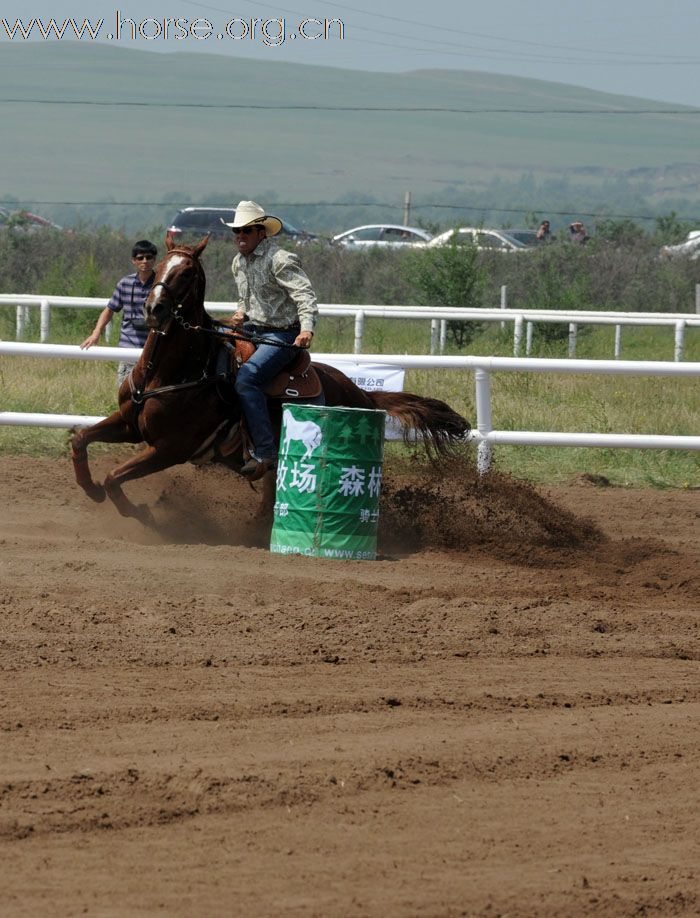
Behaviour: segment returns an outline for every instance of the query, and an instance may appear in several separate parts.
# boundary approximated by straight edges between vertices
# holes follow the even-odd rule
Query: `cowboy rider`
[[[242,405],[248,433],[252,441],[251,457],[240,470],[243,475],[256,479],[277,464],[277,447],[269,415],[264,389],[275,376],[296,357],[296,348],[308,348],[313,337],[318,311],[316,296],[296,254],[280,248],[271,238],[280,232],[283,223],[277,218],[268,214],[254,201],[240,201],[236,208],[233,223],[224,223],[232,229],[237,252],[232,261],[232,272],[241,305],[231,318],[230,324],[246,333],[284,344],[290,347],[259,344],[253,355],[238,369],[235,386]]]

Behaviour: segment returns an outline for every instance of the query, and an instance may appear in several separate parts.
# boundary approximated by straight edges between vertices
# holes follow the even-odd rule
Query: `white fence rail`
[[[675,313],[533,310],[505,309],[505,297],[500,308],[468,309],[451,309],[438,307],[388,306],[346,304],[319,304],[320,316],[343,316],[354,317],[354,354],[362,353],[366,318],[430,320],[430,354],[444,353],[448,321],[468,321],[509,323],[513,324],[513,356],[521,356],[524,337],[526,357],[531,353],[535,325],[540,324],[563,324],[568,326],[568,357],[575,358],[579,325],[614,326],[614,358],[619,359],[622,353],[622,328],[638,326],[663,326],[673,330],[673,357],[675,361],[683,361],[686,329],[700,327],[700,315],[692,313]],[[47,296],[28,294],[0,294],[0,305],[16,306],[16,341],[24,339],[31,306],[40,309],[40,342],[47,343],[50,333],[51,308],[102,309],[107,304],[103,298]],[[208,301],[204,304],[211,315],[232,313],[237,307],[237,303]]]
[[[700,435],[686,436],[645,434],[527,431],[506,431],[493,428],[491,404],[491,375],[496,372],[574,373],[675,377],[700,377],[700,362],[625,361],[484,357],[450,357],[395,355],[361,355],[313,354],[317,361],[331,364],[380,365],[410,369],[468,370],[475,372],[476,405],[476,426],[471,435],[473,441],[478,444],[478,468],[483,472],[490,468],[494,444],[549,446],[673,449],[700,450]],[[137,358],[141,352],[136,348],[110,348],[97,346],[85,351],[74,345],[47,345],[11,342],[0,342],[0,356],[13,356],[112,361]],[[102,417],[0,412],[0,425],[54,427],[86,426],[98,422]]]

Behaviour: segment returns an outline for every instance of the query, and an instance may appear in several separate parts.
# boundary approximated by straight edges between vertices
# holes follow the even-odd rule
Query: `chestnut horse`
[[[168,243],[166,255],[156,268],[156,279],[144,306],[144,317],[151,331],[136,367],[119,389],[119,409],[101,422],[73,433],[71,438],[72,456],[77,482],[94,501],[101,502],[108,496],[123,516],[134,517],[146,525],[154,525],[149,508],[132,504],[121,488],[124,483],[185,462],[209,457],[238,471],[245,461],[241,434],[225,451],[214,448],[223,435],[241,421],[242,411],[232,386],[223,386],[215,368],[221,332],[204,309],[205,275],[199,258],[208,241],[207,236],[193,247]],[[326,405],[384,410],[399,420],[406,431],[418,431],[431,458],[447,455],[467,437],[470,424],[442,401],[404,393],[365,393],[343,374],[330,366],[313,364],[321,381]],[[91,442],[124,443],[147,443],[144,449],[108,473],[102,485],[93,481],[86,451]],[[279,435],[282,399],[270,399],[270,412],[274,427]],[[267,498],[274,493],[274,474],[268,473],[263,480]]]

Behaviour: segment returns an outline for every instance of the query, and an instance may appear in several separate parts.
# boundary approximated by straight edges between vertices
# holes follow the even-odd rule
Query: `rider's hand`
[[[309,348],[313,337],[313,331],[301,331],[294,342],[295,347],[305,348]]]
[[[245,320],[245,313],[239,310],[231,316],[230,322],[233,327],[238,327],[242,326]]]

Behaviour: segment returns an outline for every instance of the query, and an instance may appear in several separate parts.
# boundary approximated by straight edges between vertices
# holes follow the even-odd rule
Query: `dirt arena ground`
[[[584,479],[540,492],[497,478],[480,484],[458,472],[408,487],[398,474],[387,476],[378,562],[346,562],[272,556],[264,548],[264,534],[245,510],[251,490],[223,471],[182,468],[127,487],[154,508],[157,533],[118,517],[112,506],[91,504],[74,483],[68,462],[3,457],[0,461],[0,859],[0,915],[129,915],[374,916],[697,915],[700,911],[700,492],[626,491]]]

